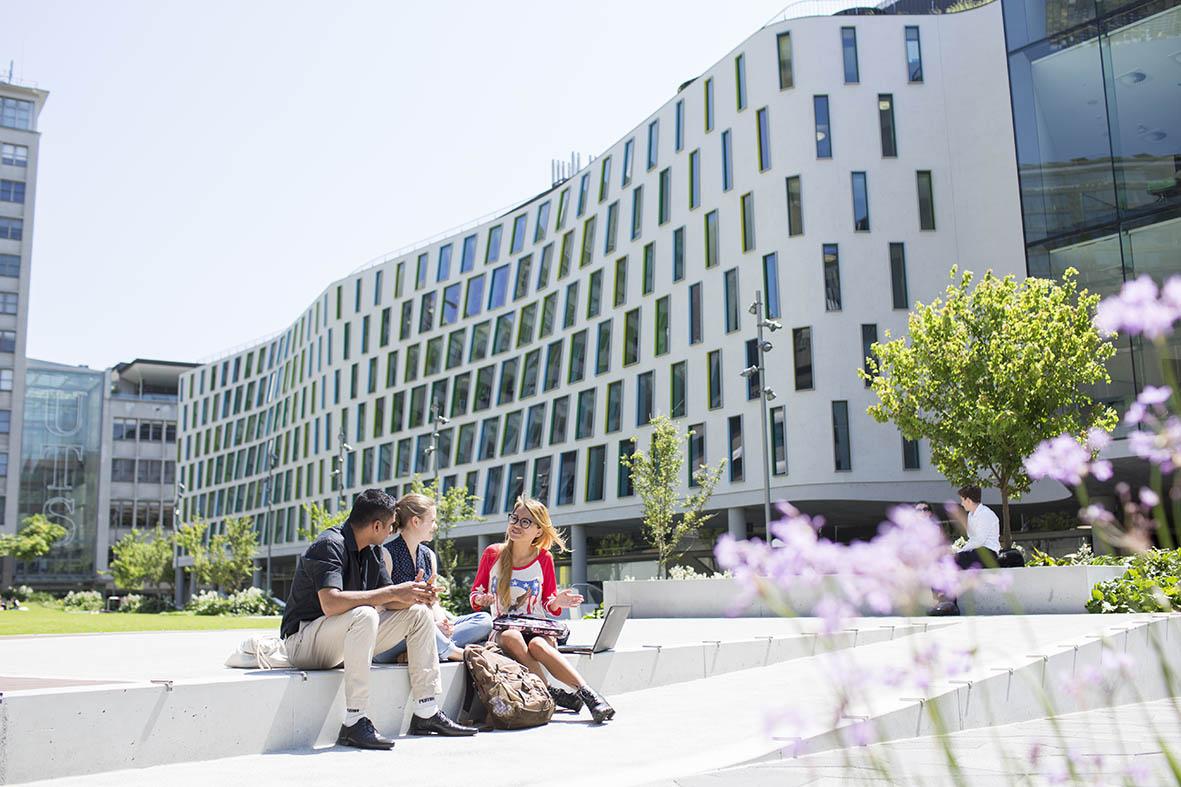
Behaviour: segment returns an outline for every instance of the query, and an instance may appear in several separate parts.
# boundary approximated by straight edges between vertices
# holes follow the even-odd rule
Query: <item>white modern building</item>
[[[343,497],[373,485],[400,492],[415,474],[431,477],[432,404],[450,421],[438,432],[437,471],[447,485],[465,485],[479,497],[484,520],[456,528],[468,555],[503,532],[505,513],[522,491],[546,501],[559,525],[570,529],[574,548],[566,581],[594,581],[622,571],[637,541],[640,506],[617,459],[658,411],[692,432],[689,464],[728,462],[712,500],[717,531],[762,533],[763,463],[770,465],[772,494],[855,529],[876,523],[890,502],[949,497],[948,485],[929,465],[926,445],[905,443],[897,431],[866,416],[872,395],[857,375],[872,340],[904,333],[908,307],[942,293],[951,267],[1024,275],[1026,268],[1001,5],[994,3],[961,13],[815,16],[769,23],[695,78],[572,177],[491,221],[386,259],[328,284],[278,336],[182,374],[178,478],[187,486],[182,513],[218,524],[244,514],[273,525],[273,552],[291,564],[306,502],[338,507],[337,456],[343,456]],[[758,386],[738,374],[756,360],[756,290],[783,330],[768,336],[769,456],[762,454]]]
[[[9,82],[0,76],[0,494],[0,532],[13,532],[18,525],[17,507],[26,370],[26,352],[34,209],[40,136],[37,130],[38,117],[49,94],[43,90]],[[4,571],[0,571],[0,582],[4,579]]]

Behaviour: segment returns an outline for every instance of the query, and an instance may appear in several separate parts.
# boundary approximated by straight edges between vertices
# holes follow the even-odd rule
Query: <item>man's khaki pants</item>
[[[412,696],[416,700],[433,697],[442,692],[435,632],[436,625],[430,608],[419,603],[406,609],[393,611],[366,606],[360,606],[342,614],[322,617],[301,623],[299,631],[285,638],[286,651],[292,666],[298,669],[331,669],[343,664],[346,709],[363,713],[368,710],[370,668],[374,653],[387,650],[405,639],[407,644],[409,675]]]

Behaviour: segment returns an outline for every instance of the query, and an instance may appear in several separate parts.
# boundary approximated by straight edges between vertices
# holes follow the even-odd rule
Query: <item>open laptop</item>
[[[591,655],[611,650],[615,647],[623,626],[630,613],[631,605],[613,605],[608,611],[593,645],[561,645],[558,650],[562,653]]]

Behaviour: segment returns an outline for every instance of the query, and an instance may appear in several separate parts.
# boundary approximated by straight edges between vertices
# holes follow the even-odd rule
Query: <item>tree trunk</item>
[[[1012,540],[1010,519],[1009,494],[1007,484],[1002,484],[1001,488],[1002,500],[1002,530],[1001,545],[1004,550],[1012,547]]]

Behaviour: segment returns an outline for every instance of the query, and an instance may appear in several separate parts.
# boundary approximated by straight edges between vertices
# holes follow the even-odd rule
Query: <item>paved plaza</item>
[[[247,724],[300,709],[279,705],[258,715],[273,681],[302,680],[297,675],[223,669],[220,662],[242,632],[12,638],[0,643],[4,678],[96,681],[109,684],[9,689],[4,694],[4,765],[9,783],[26,782],[50,770],[62,785],[234,784],[332,780],[345,767],[364,780],[404,779],[414,783],[530,784],[560,780],[569,785],[693,785],[873,783],[887,778],[871,764],[880,761],[895,783],[948,783],[947,765],[923,703],[938,703],[969,784],[997,784],[1022,770],[1031,743],[1043,740],[1049,758],[1064,739],[1106,757],[1100,767],[1116,772],[1133,756],[1151,769],[1162,766],[1157,737],[1181,747],[1181,721],[1168,695],[1176,694],[1150,665],[1154,643],[1181,642],[1181,617],[1139,615],[1056,615],[944,619],[860,618],[826,645],[817,619],[629,620],[616,652],[595,657],[596,683],[617,687],[609,695],[619,714],[610,724],[595,727],[585,715],[558,714],[546,728],[482,734],[473,739],[400,738],[393,752],[364,752],[330,746],[336,720],[322,725],[321,745],[285,750],[262,749],[233,756],[195,754],[199,737],[216,724],[226,741],[252,745]],[[975,655],[955,677],[934,675],[925,692],[913,686],[866,681],[852,702],[840,703],[849,676],[905,667],[933,647],[946,654],[974,648]],[[1071,673],[1081,675],[1115,652],[1140,665],[1131,680],[1091,709],[1063,691],[1057,680]],[[171,765],[146,759],[99,772],[79,772],[118,748],[141,753],[152,736],[172,736]],[[98,713],[103,723],[73,737],[69,718],[23,710],[22,701],[65,696],[78,714]],[[187,718],[176,718],[168,703],[182,699],[184,690],[207,691],[207,701]],[[803,723],[789,735],[769,726],[769,718],[789,707],[803,711]],[[850,726],[868,719],[880,744],[851,747]],[[310,681],[325,680],[339,705],[339,672],[310,673]],[[1060,738],[1044,718],[1046,701],[1063,712]],[[147,705],[120,705],[115,695],[140,692],[154,699]],[[45,728],[23,738],[18,751],[15,733],[36,717]],[[597,621],[576,621],[574,638],[593,638]],[[552,766],[523,775],[520,763],[536,761],[542,751]],[[401,675],[399,668],[383,668],[379,676]],[[86,709],[101,696],[107,707]],[[151,683],[171,679],[177,688]]]

